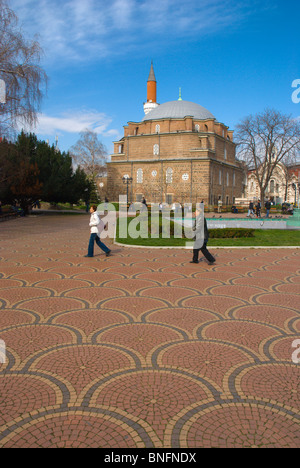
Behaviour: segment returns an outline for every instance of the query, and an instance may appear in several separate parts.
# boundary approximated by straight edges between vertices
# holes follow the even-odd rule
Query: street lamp
[[[133,179],[134,178],[127,176],[129,175],[126,175],[122,177],[123,184],[126,184],[127,192],[127,204],[128,202],[128,188],[131,183],[132,183]]]

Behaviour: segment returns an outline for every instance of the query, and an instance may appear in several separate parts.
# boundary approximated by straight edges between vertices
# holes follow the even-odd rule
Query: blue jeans
[[[110,250],[100,239],[97,234],[98,233],[91,233],[91,234],[88,247],[88,256],[92,257],[94,254],[94,243],[96,242],[97,245],[106,253],[110,252]]]

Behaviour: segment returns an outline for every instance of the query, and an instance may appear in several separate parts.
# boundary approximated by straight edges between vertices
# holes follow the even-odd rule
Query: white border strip
[[[209,250],[218,249],[267,249],[265,250],[274,249],[300,249],[300,246],[209,246]],[[113,241],[114,245],[116,245],[131,248],[157,249],[174,249],[191,250],[192,248],[193,247],[179,246],[157,246],[137,245],[133,245],[120,243]]]

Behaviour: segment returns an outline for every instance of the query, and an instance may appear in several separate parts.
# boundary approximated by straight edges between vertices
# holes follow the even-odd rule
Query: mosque
[[[207,205],[216,205],[220,199],[224,205],[232,205],[237,197],[241,197],[245,187],[245,174],[240,162],[236,159],[233,132],[225,125],[219,122],[211,112],[198,104],[180,99],[161,104],[157,104],[157,83],[152,62],[147,83],[147,100],[144,104],[144,116],[140,122],[129,121],[124,127],[124,137],[114,143],[114,152],[111,156],[111,160],[107,165],[107,196],[112,201],[117,201],[120,194],[128,194],[128,202],[141,201],[144,196],[148,203],[195,203],[203,201]]]

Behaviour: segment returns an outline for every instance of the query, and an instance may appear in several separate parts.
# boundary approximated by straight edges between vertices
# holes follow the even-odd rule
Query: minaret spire
[[[157,84],[154,71],[153,62],[152,60],[151,63],[150,71],[147,83],[147,101],[144,105],[144,110],[145,114],[146,114],[156,107],[158,106],[157,102]]]
[[[151,61],[151,66],[149,75],[148,80],[148,82],[156,82],[155,73],[154,75],[153,61]]]

